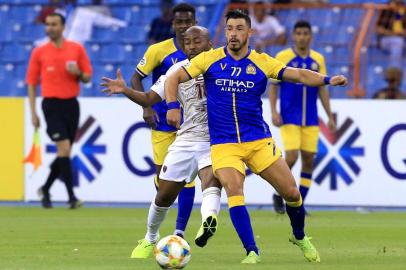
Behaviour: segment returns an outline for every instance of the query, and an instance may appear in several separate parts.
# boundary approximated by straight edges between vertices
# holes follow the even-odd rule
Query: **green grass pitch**
[[[314,264],[305,261],[299,249],[288,242],[288,237],[290,230],[289,222],[287,216],[278,216],[272,212],[263,210],[250,211],[257,243],[261,251],[262,264],[244,266],[239,263],[244,256],[244,252],[226,210],[222,210],[218,232],[203,250],[195,246],[193,240],[200,223],[200,215],[197,209],[193,212],[185,238],[191,243],[192,259],[186,269],[207,270],[269,269],[274,270],[323,269],[334,270],[338,269],[353,270],[379,270],[406,269],[406,213],[387,213],[379,212],[367,214],[361,214],[353,212],[313,212],[311,217],[307,219],[307,234],[313,237],[313,242],[320,252],[322,263]],[[1,206],[0,211],[0,270],[103,270],[160,269],[153,259],[141,260],[130,259],[129,256],[138,239],[142,238],[145,233],[147,209],[105,208],[85,208],[75,211],[59,208],[48,210],[30,207],[9,207]],[[172,208],[161,230],[161,237],[170,234],[174,226],[176,210]]]

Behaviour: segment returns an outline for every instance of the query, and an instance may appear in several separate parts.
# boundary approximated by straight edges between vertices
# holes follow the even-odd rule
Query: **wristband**
[[[325,76],[324,79],[324,83],[325,85],[329,85],[330,83],[331,77],[327,76]]]
[[[168,110],[175,109],[180,109],[180,103],[177,101],[173,101],[175,102],[171,102],[167,103],[168,109]]]

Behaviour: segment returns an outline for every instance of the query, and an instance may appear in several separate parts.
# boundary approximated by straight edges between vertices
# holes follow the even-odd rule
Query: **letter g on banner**
[[[398,124],[389,129],[386,133],[382,141],[381,150],[381,157],[384,167],[389,174],[395,178],[399,179],[400,180],[406,180],[406,156],[403,161],[405,165],[405,172],[399,172],[394,169],[391,165],[388,158],[388,148],[389,142],[395,133],[402,131],[406,132],[406,124]],[[400,147],[400,149],[406,149],[406,145],[403,145],[398,147]]]
[[[138,169],[132,162],[130,158],[129,151],[129,146],[130,140],[133,135],[137,130],[141,128],[145,128],[150,129],[150,128],[146,123],[142,122],[133,125],[129,128],[124,137],[123,143],[122,146],[122,150],[124,161],[129,170],[134,174],[140,176],[149,176],[154,174],[155,172],[155,166],[151,158],[147,156],[144,156],[144,159],[149,166],[149,169],[145,170]]]

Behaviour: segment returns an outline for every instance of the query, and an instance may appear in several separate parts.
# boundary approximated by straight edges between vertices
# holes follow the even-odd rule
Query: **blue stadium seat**
[[[97,43],[92,42],[88,42],[85,44],[85,48],[88,55],[92,63],[99,61],[101,48],[101,45]]]
[[[107,44],[109,45],[104,45],[101,49],[100,57],[100,61],[104,63],[120,63],[124,62],[126,55],[125,49],[123,45],[119,44]]]
[[[142,58],[146,51],[148,47],[148,45],[144,44],[139,44],[141,45],[136,45],[135,50],[135,51],[134,55],[136,59],[134,60],[138,63]]]
[[[14,71],[15,78],[19,80],[25,80],[27,69],[28,64],[22,63],[24,64],[19,64],[15,66]]]
[[[118,37],[118,31],[114,31],[110,29],[95,27],[93,29],[92,36],[92,40],[93,42],[106,43],[114,42]]]
[[[129,26],[120,30],[120,34],[119,34],[121,42],[132,43],[142,43],[146,42],[148,33],[145,31],[145,27],[141,26],[129,25]]]
[[[24,26],[18,38],[20,41],[27,42],[32,42],[38,39],[42,38],[46,36],[45,29],[44,25],[40,24],[38,25],[28,25]]]
[[[135,5],[133,6],[126,6],[124,7],[120,6],[116,6],[112,8],[112,15],[115,17],[125,21],[130,24],[134,24],[139,25],[143,23],[146,23],[145,18],[151,18],[148,16],[144,18],[145,17],[142,17],[142,8],[139,6]]]
[[[25,6],[12,6],[9,11],[10,20],[11,19],[18,21],[23,24],[30,24],[34,23],[35,19],[40,11],[34,6],[30,6],[32,5],[27,6],[23,5]]]
[[[26,49],[25,46],[17,43],[2,43],[0,46],[0,61],[4,63],[15,63],[22,62],[27,60],[29,56],[29,50]]]

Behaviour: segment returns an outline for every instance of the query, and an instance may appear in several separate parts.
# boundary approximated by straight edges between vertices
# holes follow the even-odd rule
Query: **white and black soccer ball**
[[[191,250],[189,244],[182,238],[178,236],[174,235],[170,235],[163,238],[159,241],[155,247],[154,252],[156,260],[159,266],[163,269],[182,269],[187,265],[191,258]]]

